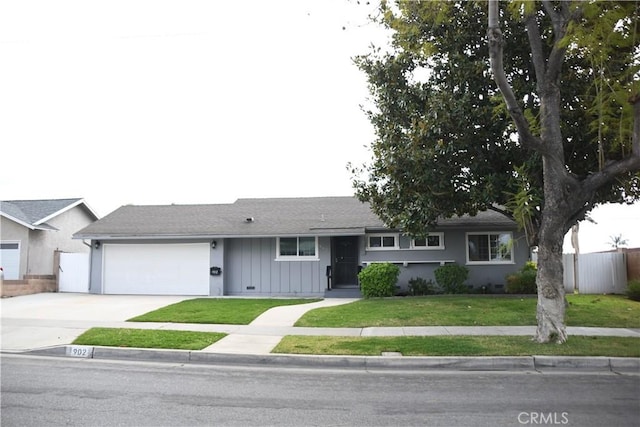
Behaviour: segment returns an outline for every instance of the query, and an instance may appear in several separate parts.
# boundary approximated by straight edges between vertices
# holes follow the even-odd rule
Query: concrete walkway
[[[331,307],[351,303],[357,299],[325,299],[318,302],[305,304],[274,307],[265,312],[252,321],[246,331],[239,330],[229,335],[203,350],[210,353],[243,354],[269,354],[285,335],[290,335],[285,331],[298,329],[293,327],[296,321],[309,310],[325,307]]]

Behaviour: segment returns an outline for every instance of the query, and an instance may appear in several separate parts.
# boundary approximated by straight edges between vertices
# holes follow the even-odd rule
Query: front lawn
[[[162,330],[156,330],[116,328],[91,328],[78,337],[73,343],[77,345],[87,345],[121,347],[149,348],[168,349],[199,350],[204,349],[227,335],[223,333],[200,332],[188,331]]]
[[[519,326],[536,325],[536,296],[527,296],[519,297],[500,295],[478,296],[447,296],[410,297],[360,300],[353,303],[339,306],[316,309],[308,312],[299,319],[294,326],[307,327],[383,327],[412,326]],[[617,295],[568,295],[567,326],[574,326],[640,328],[640,303]]]
[[[302,304],[320,301],[320,299],[267,299],[231,298],[197,298],[173,304],[128,320],[132,322],[159,322],[182,323],[213,324],[235,324],[244,325],[248,324],[265,311],[276,306]]]
[[[399,352],[406,356],[527,356],[536,355],[581,356],[634,357],[640,357],[640,338],[570,336],[567,342],[561,345],[553,344],[540,344],[532,341],[531,337],[523,336],[438,336],[416,337],[341,337],[317,336],[285,336],[271,353],[301,354],[380,356],[382,352]]]

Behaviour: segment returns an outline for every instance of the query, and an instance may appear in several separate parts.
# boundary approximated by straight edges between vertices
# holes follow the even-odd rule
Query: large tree
[[[565,342],[562,248],[565,233],[600,202],[631,202],[640,199],[640,144],[638,137],[640,106],[638,91],[638,2],[515,2],[500,10],[496,1],[484,2],[416,1],[381,4],[378,21],[393,31],[392,45],[356,59],[359,66],[368,76],[374,107],[367,112],[376,132],[372,163],[355,171],[354,185],[361,200],[368,201],[385,223],[422,236],[442,218],[489,209],[497,209],[514,218],[525,230],[529,246],[538,246],[538,327],[536,338],[539,342]]]

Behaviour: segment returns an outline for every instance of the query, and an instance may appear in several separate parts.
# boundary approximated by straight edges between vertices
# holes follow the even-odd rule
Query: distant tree
[[[628,240],[623,238],[621,234],[614,236],[610,236],[610,241],[609,243],[613,248],[618,249],[627,245],[628,244]]]
[[[529,244],[538,247],[538,327],[535,338],[540,342],[564,342],[566,338],[562,256],[563,236],[596,205],[606,202],[632,202],[640,198],[640,104],[637,49],[639,2],[510,2],[508,8],[500,11],[496,0],[487,1],[444,1],[382,2],[379,22],[394,31],[391,47],[357,58],[356,62],[367,75],[375,107],[367,112],[376,132],[373,148],[373,162],[361,169],[353,168],[355,190],[361,200],[370,202],[375,212],[389,225],[399,227],[412,234],[423,235],[441,218],[494,208],[512,217],[523,227]]]

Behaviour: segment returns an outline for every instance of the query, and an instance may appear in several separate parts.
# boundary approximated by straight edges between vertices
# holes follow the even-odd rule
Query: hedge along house
[[[522,267],[529,257],[527,244],[513,221],[496,212],[483,212],[474,217],[466,216],[442,220],[426,239],[414,239],[384,225],[368,206],[352,197],[322,197],[314,198],[240,199],[231,204],[201,205],[124,206],[75,234],[73,238],[91,240],[91,264],[90,292],[102,294],[141,294],[279,296],[337,296],[341,289],[358,289],[357,272],[368,264],[376,262],[392,262],[402,266],[398,285],[405,290],[411,277],[433,279],[433,271],[440,265],[455,262],[470,269],[468,284],[476,287],[503,284],[507,275]]]

